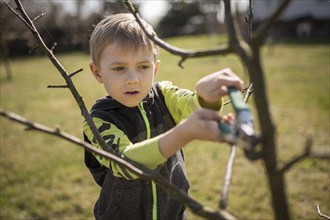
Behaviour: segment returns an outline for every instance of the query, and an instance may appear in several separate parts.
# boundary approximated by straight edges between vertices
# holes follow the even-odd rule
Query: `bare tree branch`
[[[69,88],[68,85],[48,85],[47,88]]]
[[[224,210],[213,210],[209,208],[204,206],[188,196],[186,193],[180,190],[174,185],[168,182],[166,178],[160,175],[156,171],[150,170],[140,165],[135,162],[130,160],[122,155],[118,153],[111,153],[96,148],[90,144],[81,140],[78,138],[62,131],[58,128],[53,129],[41,124],[34,122],[30,121],[23,117],[13,113],[5,111],[0,108],[0,115],[10,120],[14,121],[23,125],[27,126],[27,130],[34,130],[54,136],[58,137],[79,146],[84,148],[90,152],[101,156],[111,160],[125,166],[128,170],[144,179],[150,180],[154,181],[176,199],[183,204],[187,206],[196,214],[204,217],[209,219],[224,220],[234,220],[236,219],[233,215],[228,212]]]
[[[79,69],[76,71],[70,74],[69,75],[70,79],[71,78],[77,74],[83,71],[82,67],[81,69]]]
[[[252,44],[262,45],[264,42],[264,40],[268,33],[270,29],[271,29],[275,22],[284,10],[286,9],[288,5],[292,0],[282,0],[281,4],[279,5],[273,13],[273,14],[268,17],[268,18],[256,32],[254,37],[252,41]]]
[[[53,52],[54,52],[54,50],[57,45],[56,41],[51,48],[50,51]]]
[[[148,174],[145,174],[143,170],[141,170],[138,168],[129,163],[124,159],[123,160],[122,155],[118,155],[106,152],[106,151],[101,150],[94,147],[90,144],[81,140],[78,138],[67,133],[62,131],[58,128],[53,129],[41,124],[27,120],[27,119],[19,115],[0,109],[0,115],[10,120],[14,121],[23,125],[27,126],[27,130],[34,130],[51,135],[56,136],[72,143],[83,147],[89,151],[90,152],[104,157],[107,158],[124,165],[132,172],[137,175],[141,176],[141,175],[145,176]]]
[[[90,116],[88,111],[82,98],[78,92],[70,77],[65,69],[57,59],[53,53],[53,51],[48,48],[45,44],[34,24],[25,11],[20,1],[16,0],[15,1],[17,8],[18,13],[5,2],[4,3],[8,8],[11,11],[23,21],[32,33],[37,42],[39,47],[47,56],[65,80],[68,87],[69,88],[81,111],[81,113],[86,120],[87,124],[89,125],[92,132],[100,146],[108,146],[101,137],[91,117]]]
[[[307,158],[328,159],[330,159],[330,155],[328,153],[312,152],[311,153],[311,149],[313,142],[312,138],[309,135],[306,140],[304,152],[299,155],[296,156],[289,161],[285,163],[282,167],[279,167],[279,172],[285,173],[286,172],[296,164],[303,160]]]
[[[221,192],[220,200],[219,204],[219,208],[224,209],[226,209],[228,205],[228,198],[229,190],[231,182],[232,173],[234,162],[234,161],[236,154],[236,146],[234,145],[231,146],[230,155],[227,164],[224,180]]]
[[[43,13],[33,19],[33,23],[34,22],[39,19],[45,15],[47,14],[45,13]]]
[[[39,45],[37,45],[33,46],[30,50],[29,48],[29,53],[32,54],[32,53],[35,49],[39,48]]]
[[[328,216],[324,214],[322,214],[320,208],[319,204],[316,204],[316,208],[319,215],[321,217],[325,219],[330,220],[330,216]]]
[[[242,62],[247,69],[247,71],[254,86],[254,99],[260,126],[259,125],[262,139],[261,144],[261,157],[264,163],[267,175],[271,197],[272,206],[274,213],[274,218],[278,220],[284,219],[288,220],[290,219],[289,206],[287,199],[284,175],[277,171],[277,149],[275,137],[276,126],[273,121],[269,107],[269,103],[267,95],[266,83],[264,75],[264,71],[261,62],[262,58],[261,57],[260,50],[261,44],[257,44],[253,43],[249,45],[237,38],[231,13],[230,0],[224,0],[226,21],[227,31],[230,38],[231,38],[230,43],[236,54],[240,57]]]
[[[124,0],[123,2],[129,10],[134,16],[136,20],[147,36],[157,45],[170,53],[174,55],[180,56],[181,58],[179,65],[181,68],[184,61],[189,58],[195,58],[208,56],[223,55],[227,55],[233,52],[232,48],[228,45],[213,49],[205,50],[188,50],[179,48],[171,45],[157,37],[154,33],[149,33],[141,20],[140,16],[132,4],[130,0]]]
[[[253,92],[253,83],[249,83],[251,84],[247,87],[246,92],[246,93],[243,100],[244,100],[245,104],[246,103],[250,100],[249,99]]]
[[[248,25],[248,37],[249,35],[248,41],[250,45],[253,37],[253,1],[251,0],[249,0],[249,13],[247,18],[246,18]]]

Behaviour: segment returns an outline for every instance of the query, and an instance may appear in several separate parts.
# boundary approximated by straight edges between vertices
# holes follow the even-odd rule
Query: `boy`
[[[101,135],[107,144],[127,157],[151,169],[155,169],[172,183],[188,193],[189,184],[186,174],[183,153],[181,149],[191,141],[195,139],[214,141],[221,141],[218,126],[219,120],[233,123],[233,117],[229,115],[221,118],[216,111],[221,109],[221,97],[227,94],[227,86],[234,86],[241,90],[244,83],[229,69],[225,69],[202,78],[196,85],[196,92],[178,88],[169,81],[154,83],[154,79],[158,72],[161,62],[157,59],[158,51],[156,45],[145,35],[131,14],[117,14],[106,17],[95,28],[91,36],[90,43],[92,62],[90,66],[91,72],[99,83],[103,83],[109,97],[98,100],[91,110],[91,115]],[[154,219],[184,219],[185,208],[152,182],[140,179],[120,165],[101,157],[85,152],[85,162],[92,173],[96,182],[102,187],[99,198],[94,207],[94,214],[97,219],[139,219],[143,220]],[[85,140],[91,142],[95,147],[100,148],[86,122],[83,128]],[[145,23],[148,30],[153,32],[152,28]]]

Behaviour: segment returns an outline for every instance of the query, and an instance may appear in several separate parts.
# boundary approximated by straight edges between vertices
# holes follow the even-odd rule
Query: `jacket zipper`
[[[147,135],[147,139],[150,139],[151,137],[150,124],[148,119],[147,114],[143,106],[143,102],[141,102],[138,106],[140,111],[146,127]]]
[[[153,220],[157,220],[157,192],[156,185],[154,181],[151,181],[152,195],[153,199],[152,212],[152,218]],[[143,102],[141,102],[138,106],[139,109],[146,127],[147,135],[147,139],[149,139],[151,138],[151,134],[150,125],[147,115],[147,114],[143,106]]]

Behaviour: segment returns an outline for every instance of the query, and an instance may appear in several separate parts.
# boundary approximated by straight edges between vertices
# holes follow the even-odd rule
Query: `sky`
[[[169,0],[130,0],[134,3],[137,3],[139,6],[140,14],[142,18],[155,27],[160,19],[166,14],[170,7]],[[52,8],[47,6],[47,2],[53,2],[62,5],[62,9],[66,12],[76,16],[76,4],[78,0],[33,0],[31,4],[35,4],[35,7],[41,7],[47,14]],[[82,10],[83,11],[82,16],[90,14],[94,12],[100,12],[102,5],[102,1],[98,0],[84,0],[84,4]],[[234,4],[238,4],[239,8],[246,8],[249,0],[231,0]],[[223,14],[223,10],[219,10],[219,18],[221,18],[221,14]],[[23,2],[27,3],[31,0],[28,0]],[[14,0],[12,0],[5,0],[10,2]],[[38,5],[38,3],[42,3],[42,5]],[[219,7],[222,9],[224,7]],[[235,6],[231,8],[236,8]],[[190,1],[192,0],[185,0]]]
[[[169,5],[168,0],[132,0],[133,3],[138,3],[140,6],[140,15],[149,23],[154,26],[158,23],[158,22],[166,13],[169,8]],[[84,9],[86,14],[92,10],[97,10],[100,6],[101,8],[100,1],[98,0],[85,0],[85,2]],[[70,11],[70,10],[74,12],[75,8],[74,5],[76,0],[54,0],[66,4],[65,8]],[[232,0],[233,4],[238,4],[239,8],[242,9],[246,8],[248,4],[248,0]]]
[[[141,1],[142,3],[140,7],[140,12],[142,17],[148,22],[153,25],[155,25],[159,20],[161,18],[165,15],[168,9],[169,5],[167,2],[168,1],[156,0],[150,0],[148,1],[144,0],[146,1]]]
[[[167,1],[167,0],[134,0],[131,2],[137,2],[140,6],[140,13],[143,18],[149,23],[153,25],[156,25],[160,18],[162,18],[166,13],[168,9],[169,5]],[[85,4],[83,8],[85,14],[89,12],[99,10],[97,9],[101,7],[100,1],[98,0],[85,0]],[[75,1],[77,0],[56,0],[54,1],[59,2],[65,5],[65,9],[73,13],[74,15],[75,11]]]

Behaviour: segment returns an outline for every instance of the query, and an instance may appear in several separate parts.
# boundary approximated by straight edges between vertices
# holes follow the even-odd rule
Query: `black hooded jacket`
[[[152,182],[141,179],[128,179],[115,176],[110,169],[100,164],[98,160],[90,153],[85,151],[85,164],[89,169],[98,185],[102,186],[100,194],[94,208],[94,214],[96,219],[105,220],[126,220],[145,220],[154,219],[167,220],[184,219],[184,207],[172,198],[163,190]],[[106,97],[97,101],[91,111],[91,116],[115,125],[124,132],[132,143],[137,143],[147,139],[146,130],[146,126],[144,122],[140,111],[138,107],[129,108],[124,106],[110,97]],[[143,101],[143,107],[146,113],[150,128],[150,138],[155,137],[165,132],[175,126],[175,123],[169,112],[164,100],[164,97],[158,83],[155,83],[149,94]],[[167,178],[173,184],[187,193],[190,185],[186,175],[183,152],[181,150],[157,168],[160,174]],[[117,144],[110,141],[112,137],[107,137],[108,143],[112,148],[116,150]],[[92,143],[96,140],[89,140],[85,134],[85,141]],[[106,129],[106,125],[99,128],[101,134],[102,129]]]

